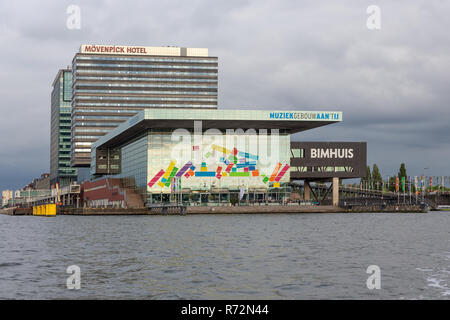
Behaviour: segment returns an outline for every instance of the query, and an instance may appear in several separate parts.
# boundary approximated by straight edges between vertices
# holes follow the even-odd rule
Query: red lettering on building
[[[126,47],[126,52],[124,46],[105,46],[89,45],[85,45],[83,51],[83,52],[90,53],[119,53],[140,54],[148,54],[148,53],[145,47]]]

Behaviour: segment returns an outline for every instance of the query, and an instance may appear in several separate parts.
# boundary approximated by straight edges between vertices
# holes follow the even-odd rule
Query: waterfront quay
[[[56,214],[101,214],[105,213],[142,214],[148,213],[163,214],[174,210],[183,213],[231,212],[236,213],[279,212],[304,212],[305,206],[283,206],[300,199],[291,199],[292,182],[303,181],[305,188],[303,199],[305,203],[323,204],[310,185],[319,182],[332,183],[327,192],[331,197],[330,209],[309,208],[314,211],[339,211],[339,187],[342,180],[365,177],[367,142],[305,142],[291,141],[291,135],[343,122],[343,113],[333,108],[329,110],[283,110],[276,107],[246,110],[236,106],[232,109],[218,108],[218,57],[210,56],[207,48],[103,45],[82,45],[72,58],[72,68],[59,69],[52,84],[50,174],[44,174],[39,182],[33,183],[7,197],[7,206],[24,208],[5,211],[20,214],[46,215],[48,204],[57,205]]]
[[[210,56],[207,48],[82,45],[72,61],[72,68],[59,69],[52,86],[50,171],[20,190],[2,192],[2,206],[7,208],[2,213],[14,215],[76,215],[211,214],[373,212],[423,212],[437,207],[438,199],[420,198],[400,192],[398,180],[396,192],[385,192],[345,187],[344,179],[367,179],[367,141],[293,141],[294,133],[301,140],[304,132],[326,126],[342,124],[344,112],[335,110],[281,110],[275,106],[265,109],[220,109],[217,104],[218,72],[218,57]]]
[[[138,209],[120,208],[57,208],[56,215],[102,216],[125,215],[184,215],[207,214],[293,214],[324,213],[338,213],[357,212],[364,213],[375,212],[424,213],[428,211],[428,208],[417,204],[383,205],[360,205],[344,207],[339,207],[328,205],[303,205],[293,204],[291,205],[266,205],[244,206],[181,206],[176,205],[168,206],[162,206],[155,208],[142,208]],[[33,210],[30,208],[11,208],[0,210],[0,214],[4,214],[16,216],[33,215]],[[53,214],[46,216],[54,216]]]

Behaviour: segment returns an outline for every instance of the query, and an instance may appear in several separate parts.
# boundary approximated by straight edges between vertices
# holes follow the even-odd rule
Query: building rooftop
[[[149,129],[175,129],[179,128],[190,129],[194,129],[194,121],[202,121],[202,129],[216,128],[220,130],[231,129],[275,129],[286,130],[292,133],[299,132],[342,121],[343,114],[339,111],[291,111],[269,110],[231,110],[223,109],[219,110],[209,109],[204,110],[200,109],[145,109],[93,143],[92,148],[118,146],[128,141]]]

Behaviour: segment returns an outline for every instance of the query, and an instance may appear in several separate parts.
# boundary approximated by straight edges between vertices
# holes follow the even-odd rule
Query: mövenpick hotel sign
[[[87,45],[85,44],[80,46],[80,53],[96,54],[127,55],[150,55],[173,56],[208,56],[208,48],[192,48],[170,47],[159,47],[137,46],[108,45]]]

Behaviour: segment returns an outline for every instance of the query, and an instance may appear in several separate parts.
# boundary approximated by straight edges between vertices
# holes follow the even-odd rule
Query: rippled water
[[[16,217],[0,215],[0,299],[64,299],[68,298],[85,299],[332,299],[450,299],[450,212],[431,212],[427,214],[382,213],[370,214],[296,214],[152,216],[117,216],[99,217],[59,216],[51,218],[26,216]],[[66,289],[66,267],[77,264],[81,269],[81,290]],[[378,265],[381,269],[381,290],[369,290],[366,286],[368,265]]]

